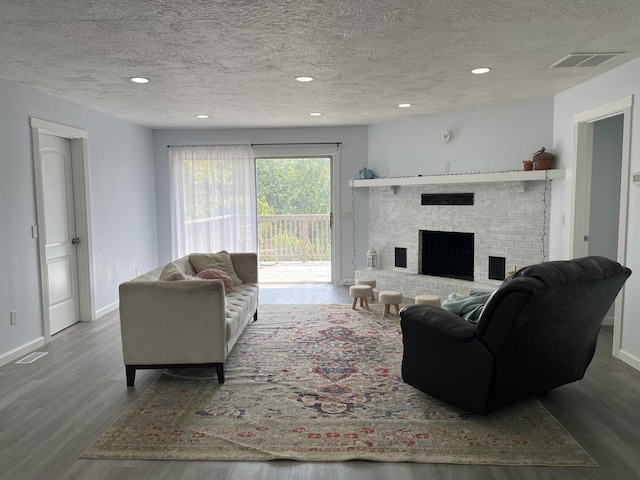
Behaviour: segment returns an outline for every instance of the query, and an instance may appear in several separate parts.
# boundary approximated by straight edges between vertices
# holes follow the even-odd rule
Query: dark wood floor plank
[[[610,356],[612,334],[610,326],[603,328],[594,360],[583,380],[552,391],[541,400],[562,425],[578,440],[599,464],[599,468],[515,467],[348,462],[342,463],[135,461],[81,460],[79,456],[125,409],[161,375],[161,371],[139,370],[135,387],[126,388],[118,319],[114,316],[96,322],[78,324],[56,335],[51,343],[38,350],[50,353],[31,365],[8,364],[0,368],[0,479],[39,479],[170,480],[189,479],[238,480],[339,479],[453,480],[470,478],[484,480],[634,480],[640,478],[640,373]],[[314,284],[305,286],[285,285],[261,287],[260,304],[284,303],[351,304],[348,288]]]

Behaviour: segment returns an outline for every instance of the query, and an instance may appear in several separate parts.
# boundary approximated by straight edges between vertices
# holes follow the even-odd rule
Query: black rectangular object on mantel
[[[474,193],[437,193],[433,194],[421,194],[421,205],[474,205]]]
[[[505,275],[506,259],[503,257],[499,257],[489,256],[489,269],[488,278],[501,281],[505,279]]]
[[[407,268],[407,250],[406,248],[402,248],[396,247],[395,250],[395,267],[406,268]]]

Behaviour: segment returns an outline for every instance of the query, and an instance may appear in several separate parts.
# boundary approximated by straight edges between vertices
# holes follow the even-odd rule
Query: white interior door
[[[78,322],[79,318],[78,279],[76,245],[79,240],[76,236],[75,216],[71,154],[71,144],[69,139],[45,134],[39,135],[41,173],[44,209],[44,232],[39,233],[44,236],[47,278],[48,282],[48,304],[50,327],[50,334],[52,335]]]

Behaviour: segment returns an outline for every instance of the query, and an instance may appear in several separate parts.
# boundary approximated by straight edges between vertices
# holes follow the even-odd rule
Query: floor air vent
[[[34,352],[14,363],[19,364],[28,364],[32,363],[41,358],[49,353],[50,352]]]

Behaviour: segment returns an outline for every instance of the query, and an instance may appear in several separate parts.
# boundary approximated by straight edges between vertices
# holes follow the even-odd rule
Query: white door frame
[[[273,145],[254,145],[254,158],[286,158],[309,157],[331,157],[331,212],[333,219],[333,227],[331,230],[331,262],[332,266],[331,279],[331,283],[339,286],[341,273],[340,235],[341,223],[340,210],[341,206],[340,199],[340,149],[338,143],[324,144],[317,144],[309,143],[311,144]]]
[[[626,264],[630,165],[631,114],[633,103],[633,96],[629,96],[574,115],[574,153],[572,161],[572,203],[570,227],[570,258],[582,257],[588,254],[588,245],[583,236],[588,235],[588,213],[590,209],[590,200],[594,122],[617,115],[623,114],[623,131],[619,223],[617,254],[617,261],[622,264]],[[620,357],[622,334],[624,286],[614,303],[614,324],[612,354],[616,359]]]
[[[95,301],[93,287],[93,266],[90,209],[89,200],[89,183],[87,141],[88,133],[84,130],[31,117],[30,122],[32,133],[32,140],[36,194],[37,228],[39,232],[45,232],[45,217],[43,187],[39,135],[46,134],[69,139],[71,144],[71,158],[73,177],[74,201],[77,235],[81,240],[77,247],[78,273],[78,288],[80,321],[95,321]],[[44,339],[46,343],[51,341],[50,323],[48,307],[49,303],[48,274],[46,266],[45,243],[44,238],[40,237],[38,241]]]

